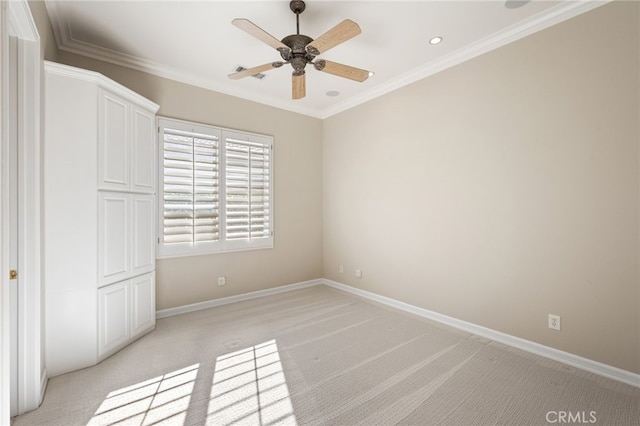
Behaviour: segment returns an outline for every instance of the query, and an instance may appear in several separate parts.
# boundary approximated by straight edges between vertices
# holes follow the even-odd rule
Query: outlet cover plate
[[[561,320],[559,315],[552,314],[548,314],[548,327],[551,329],[557,330],[561,330]]]

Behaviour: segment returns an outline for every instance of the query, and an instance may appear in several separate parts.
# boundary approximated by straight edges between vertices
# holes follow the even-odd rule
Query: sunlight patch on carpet
[[[276,342],[272,340],[261,344],[218,357],[216,362],[208,412],[207,424],[219,426],[238,425],[264,426],[283,425],[297,425]]]
[[[111,392],[102,403],[87,425],[92,426],[121,424],[134,425],[161,424],[184,424],[187,410],[197,374],[199,363],[185,368]]]

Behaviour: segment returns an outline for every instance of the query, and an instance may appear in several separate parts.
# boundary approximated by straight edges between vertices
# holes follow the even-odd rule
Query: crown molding
[[[258,95],[251,91],[240,89],[230,89],[205,78],[133,56],[73,39],[68,22],[61,10],[63,2],[47,1],[45,5],[49,14],[58,49],[176,81],[281,109],[321,119],[327,118],[415,82],[532,34],[594,9],[613,0],[579,0],[577,1],[565,1],[549,9],[467,46],[401,75],[383,84],[376,86],[362,94],[351,97],[331,107],[320,110],[292,104],[288,101],[281,101],[270,97]]]
[[[50,19],[57,47],[59,50],[87,57],[164,78],[186,84],[198,87],[277,108],[317,118],[321,118],[320,112],[314,109],[297,106],[292,106],[289,102],[276,100],[270,97],[256,95],[253,91],[239,89],[235,90],[230,90],[205,78],[147,60],[81,41],[73,39],[68,22],[64,17],[62,2],[49,1],[45,2]]]
[[[78,68],[58,63],[44,60],[44,69],[49,73],[69,77],[94,83],[101,87],[109,89],[112,92],[128,99],[139,106],[157,112],[159,108],[157,104],[126,87],[97,72]]]
[[[401,75],[360,95],[352,97],[345,101],[322,111],[321,118],[327,118],[415,82],[425,78],[525,37],[534,33],[540,31],[606,4],[613,0],[584,0],[580,1],[567,1],[498,32],[476,42]]]

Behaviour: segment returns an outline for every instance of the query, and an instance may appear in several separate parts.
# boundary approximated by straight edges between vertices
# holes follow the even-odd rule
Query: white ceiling
[[[348,17],[360,25],[363,33],[317,57],[376,72],[374,76],[360,83],[317,71],[307,65],[307,96],[300,100],[291,100],[291,69],[288,65],[267,72],[267,77],[261,80],[250,77],[232,81],[226,76],[240,65],[248,68],[281,59],[277,51],[232,25],[232,18],[247,18],[278,39],[296,32],[295,15],[289,10],[289,1],[76,1],[45,0],[59,48],[224,93],[312,116],[324,118],[493,49],[597,7],[607,1],[559,1],[533,0],[517,8],[507,8],[504,0],[496,1],[343,1],[307,0],[305,10],[300,16],[300,33],[315,38]],[[427,42],[434,36],[442,36],[445,41],[434,47]],[[340,91],[337,97],[326,96],[327,91]]]

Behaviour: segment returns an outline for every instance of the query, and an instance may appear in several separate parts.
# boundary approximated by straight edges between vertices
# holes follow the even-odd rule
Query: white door
[[[18,95],[17,91],[18,83],[17,51],[18,43],[17,38],[9,36],[9,74],[8,151],[9,189],[8,193],[9,241],[10,297],[10,410],[11,417],[18,414],[18,291],[19,280],[17,276],[13,277],[14,271],[17,274],[18,256],[18,157],[17,153],[18,147],[17,127]]]
[[[0,223],[2,237],[0,291],[0,424],[9,424],[9,417],[37,408],[41,401],[42,384],[46,382],[46,373],[42,363],[41,324],[40,231],[41,227],[40,212],[40,83],[41,53],[39,39],[28,4],[25,0],[0,1],[0,86],[2,118],[1,134]],[[17,279],[10,279],[11,270],[16,270]]]

